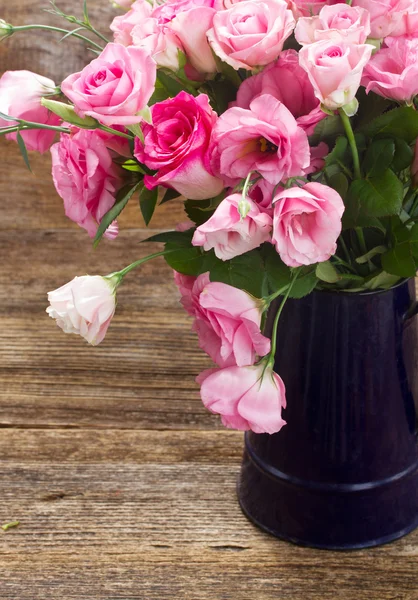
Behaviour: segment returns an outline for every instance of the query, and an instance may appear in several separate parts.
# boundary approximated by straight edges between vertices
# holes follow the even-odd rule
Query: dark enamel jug
[[[351,549],[379,545],[403,536],[418,526],[418,457],[417,434],[418,368],[418,324],[415,286],[413,280],[403,282],[390,290],[356,294],[315,292],[300,300],[288,300],[279,322],[275,368],[286,384],[287,407],[283,414],[287,424],[277,435],[246,433],[244,458],[238,488],[239,501],[244,512],[254,523],[277,537],[308,546],[333,549]],[[275,310],[272,310],[267,321],[267,334],[271,333]]]

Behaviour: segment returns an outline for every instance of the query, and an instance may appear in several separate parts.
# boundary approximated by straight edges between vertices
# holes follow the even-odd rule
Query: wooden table
[[[0,533],[0,598],[10,600],[164,600],[282,600],[418,600],[418,532],[382,548],[346,553],[309,550],[283,543],[255,529],[241,514],[234,491],[242,452],[242,434],[221,429],[218,420],[203,409],[193,377],[209,364],[190,330],[191,322],[180,306],[170,271],[160,259],[129,276],[119,295],[117,314],[103,344],[94,349],[76,336],[65,336],[45,314],[46,293],[80,274],[107,274],[154,250],[155,245],[138,243],[151,234],[143,225],[135,202],[122,214],[120,237],[94,251],[85,232],[64,217],[62,203],[50,183],[50,156],[31,156],[34,176],[28,174],[15,144],[0,140],[0,187],[1,193],[0,254],[2,261],[0,296],[0,522],[20,520],[20,527]],[[0,70],[27,68],[60,81],[64,75],[79,68],[86,61],[83,46],[73,39],[56,46],[54,34],[17,34],[0,47]],[[51,16],[39,14],[44,1],[16,0],[4,3],[0,16],[13,23],[55,22]],[[181,206],[170,203],[157,213],[151,230],[170,229],[182,216]],[[106,0],[89,0],[95,20],[104,30],[112,12]],[[79,3],[69,0],[59,3],[68,12],[77,12]]]

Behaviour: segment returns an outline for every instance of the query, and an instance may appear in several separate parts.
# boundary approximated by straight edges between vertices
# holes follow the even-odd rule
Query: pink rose
[[[0,79],[0,111],[4,114],[28,121],[55,126],[59,125],[60,118],[41,105],[42,96],[53,93],[56,88],[55,83],[47,78],[28,71],[6,71]],[[20,132],[28,150],[34,150],[42,153],[49,149],[57,132],[49,130],[30,130]],[[8,127],[18,124],[0,118],[0,127]],[[17,133],[6,134],[6,139],[16,140]]]
[[[192,241],[193,246],[203,246],[205,252],[213,248],[217,257],[222,260],[228,260],[245,253],[259,246],[263,243],[270,240],[270,234],[272,226],[272,218],[266,213],[261,211],[255,202],[247,198],[250,209],[244,219],[240,215],[238,206],[242,198],[241,194],[237,193],[225,198],[219,205],[211,217],[196,229]]]
[[[291,34],[295,25],[295,20],[285,1],[281,0],[249,0],[235,4],[228,10],[217,12],[213,19],[213,27],[207,33],[208,39],[216,55],[235,69],[243,68],[250,69],[268,64],[278,57],[285,41]]]
[[[108,126],[117,125],[128,125],[138,123],[143,119],[138,113],[145,108],[153,92],[156,78],[156,64],[144,49],[131,47],[126,48],[120,44],[109,43],[100,55],[95,59],[80,72],[71,75],[64,80],[61,87],[63,93],[73,102],[78,113],[81,117],[88,116],[95,118],[103,124]]]
[[[329,149],[328,145],[321,141],[318,146],[314,146],[310,148],[310,164],[308,168],[304,170],[303,174],[305,177],[310,174],[315,173],[319,171],[324,167],[325,163],[325,158],[329,153]]]
[[[316,97],[306,71],[299,66],[298,53],[294,50],[287,50],[282,53],[277,61],[269,65],[260,73],[244,80],[237,92],[236,106],[248,109],[253,99],[264,94],[270,94],[283,103],[296,119],[297,123],[308,135],[312,134],[317,123],[327,116],[320,108],[320,102]]]
[[[50,304],[46,311],[50,317],[56,319],[57,325],[66,333],[79,334],[92,344],[97,345],[103,340],[115,311],[116,301],[115,294],[116,282],[111,279],[97,276],[76,277],[70,282],[54,291],[48,293],[48,300]]]
[[[157,19],[159,23],[164,23],[168,25],[180,41],[186,55],[191,65],[197,74],[212,74],[216,72],[216,64],[211,51],[206,35],[206,33],[212,25],[213,18],[215,14],[214,4],[214,0],[167,0],[153,10],[152,16]]]
[[[235,107],[229,109],[219,117],[213,131],[212,163],[214,170],[229,179],[232,185],[245,178],[250,171],[256,171],[270,183],[275,184],[292,176],[300,175],[310,162],[310,153],[307,135],[298,125],[290,111],[279,101],[268,93],[252,100],[249,110]]]
[[[189,199],[204,199],[216,196],[223,190],[223,181],[212,174],[209,163],[208,150],[212,129],[216,122],[217,116],[210,106],[208,97],[204,94],[195,97],[183,91],[175,97],[153,105],[151,109],[152,115],[152,124],[143,124],[144,144],[137,138],[135,142],[135,157],[149,168],[158,171],[155,176],[146,176],[144,182],[150,190],[159,185],[171,187]]]
[[[344,42],[338,42],[331,40],[323,40],[303,47],[299,53],[299,63],[305,69],[314,88],[316,97],[330,110],[336,110],[352,102],[359,87],[363,69],[369,60],[374,47],[368,44],[357,45]]]
[[[324,6],[321,10],[318,16],[301,18],[297,23],[295,30],[295,38],[301,45],[310,44],[320,40],[327,40],[344,41],[355,44],[364,44],[370,33],[370,15],[368,11],[359,7],[352,7],[345,4],[336,4],[331,6]]]
[[[95,132],[104,141],[107,148],[118,154],[127,158],[132,159],[132,154],[130,149],[129,140],[115,134],[98,129],[96,129]],[[127,133],[125,128],[117,125],[112,128],[119,131]],[[76,132],[79,129],[74,128]]]
[[[272,203],[273,199],[274,191],[278,192],[282,187],[274,185],[261,178],[249,189],[248,196],[256,204],[260,211],[265,213],[271,217],[273,216],[273,207]]]
[[[362,83],[366,88],[367,94],[371,91],[391,100],[413,104],[413,99],[418,93],[418,39],[396,38],[387,38],[386,42],[389,46],[378,51],[371,59],[365,69],[363,74]]]
[[[159,66],[168,68],[175,71],[179,70],[179,50],[183,51],[180,41],[172,29],[163,22],[153,16],[153,11],[150,3],[146,0],[137,0],[132,6],[131,10],[124,15],[115,17],[110,27],[114,34],[114,41],[125,46],[133,46],[145,49],[153,58]]]
[[[229,9],[236,4],[243,1],[244,0],[215,0],[214,4],[214,8],[218,11],[224,10],[228,10]]]
[[[340,3],[340,0],[287,0],[288,5],[290,9],[291,9],[295,19],[299,19],[301,17],[310,17],[313,15],[318,15],[322,8],[327,5],[331,5]]]
[[[181,297],[180,301],[185,309],[189,314],[193,316],[195,315],[195,311],[193,303],[192,290],[197,278],[193,276],[185,275],[178,272],[174,271],[174,280],[177,287],[180,293]]]
[[[202,402],[208,410],[221,415],[223,425],[229,428],[241,430],[251,430],[257,433],[277,433],[286,423],[282,417],[281,412],[286,406],[286,393],[285,386],[281,378],[268,366],[263,362],[257,365],[251,366],[233,366],[221,369],[209,369],[200,374],[196,380],[200,385]]]
[[[416,0],[353,0],[352,7],[361,7],[370,12],[371,38],[381,39],[391,35],[394,30],[400,26],[404,15],[408,12],[414,11]]]
[[[260,327],[263,307],[261,301],[241,290],[220,282],[210,282],[208,272],[196,278],[191,288],[192,280],[176,277],[176,281],[182,295],[182,304],[190,314],[196,316],[193,328],[198,334],[200,346],[218,366],[245,365],[254,363],[257,354],[264,357],[270,350],[270,340],[261,334]]]
[[[344,211],[344,204],[339,194],[333,189],[323,184],[311,182],[301,188],[295,187],[281,191],[274,199],[273,239],[276,249],[284,263],[291,267],[297,267],[303,265],[308,265],[328,260],[336,252],[336,241],[341,231],[341,218]]]
[[[55,187],[58,193],[64,201],[65,215],[87,231],[90,237],[94,237],[97,231],[98,225],[103,217],[114,204],[117,191],[122,184],[118,169],[114,166],[110,153],[101,137],[95,132],[87,130],[79,130],[75,135],[61,134],[59,143],[54,144],[51,148],[52,160],[52,174]],[[116,221],[106,231],[105,236],[111,239],[117,236],[118,230]]]

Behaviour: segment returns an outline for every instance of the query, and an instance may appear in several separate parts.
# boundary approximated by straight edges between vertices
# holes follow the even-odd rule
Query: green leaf
[[[169,201],[180,197],[181,195],[180,193],[175,190],[170,188],[166,188],[165,191],[164,195],[161,201],[160,200],[160,205],[165,203]],[[162,189],[164,188],[159,188]]]
[[[338,192],[343,199],[345,199],[349,187],[349,183],[347,177],[341,172],[339,172],[334,174],[328,178],[328,185]]]
[[[395,152],[393,160],[391,167],[394,171],[398,173],[402,171],[407,168],[409,168],[412,162],[414,153],[408,143],[401,139],[396,138],[394,139],[395,147]]]
[[[327,140],[337,137],[338,134],[344,134],[344,127],[340,117],[338,116],[329,116],[320,121],[316,126],[313,135],[309,137],[310,145],[317,145],[320,141]]]
[[[154,242],[171,243],[177,245],[181,247],[189,247],[191,244],[191,240],[195,229],[191,229],[184,232],[174,231],[169,231],[157,234],[154,235],[142,241],[145,242]]]
[[[127,160],[121,164],[121,167],[125,170],[132,172],[138,172],[145,175],[146,173],[141,166],[137,161],[132,159]]]
[[[21,134],[19,130],[17,133],[17,142],[24,161],[29,171],[32,172],[32,171],[29,160],[27,149],[25,143]]]
[[[397,245],[384,254],[382,256],[381,261],[383,269],[390,274],[402,277],[414,277],[416,273],[416,267],[415,262],[412,256],[411,245],[408,243],[402,243]]]
[[[200,247],[194,247],[189,245],[188,247],[182,246],[178,246],[177,243],[167,243],[165,247],[166,250],[170,250],[172,252],[164,257],[168,265],[175,270],[183,274],[198,276],[201,272],[204,256]]]
[[[95,119],[91,117],[80,117],[75,111],[73,106],[53,100],[42,98],[40,103],[49,110],[60,117],[64,121],[74,125],[80,128],[91,129],[95,129],[100,126],[99,122]]]
[[[143,184],[142,179],[133,187],[124,186],[118,193],[116,197],[116,201],[114,205],[103,217],[98,228],[96,235],[93,241],[93,246],[97,247],[106,230],[122,211],[125,207],[130,199],[139,187],[139,186]]]
[[[264,278],[264,267],[261,254],[259,250],[253,250],[227,261],[217,261],[212,264],[210,270],[210,277],[211,281],[218,281],[246,291],[259,299],[262,295],[262,291]]]
[[[360,129],[364,127],[378,115],[380,115],[392,105],[391,101],[383,98],[383,97],[372,92],[366,93],[364,87],[360,87],[356,95],[359,102],[359,109],[355,119],[355,128]]]
[[[365,254],[356,258],[355,261],[359,264],[365,264],[370,260],[377,255],[385,253],[388,249],[386,246],[381,245],[373,248]]]
[[[381,217],[399,214],[402,208],[403,194],[403,185],[396,175],[389,168],[378,177],[371,177],[368,179],[361,179],[353,181],[349,189],[346,201],[346,208],[343,218],[343,227],[348,228],[358,226],[378,226],[378,223],[374,224],[376,217]]]
[[[382,271],[371,278],[363,284],[363,287],[367,289],[373,290],[381,288],[382,289],[389,289],[399,281],[400,277],[395,275],[390,274],[384,271]]]
[[[168,94],[168,97],[174,97],[184,89],[184,86],[176,79],[175,74],[168,70],[159,69],[157,73],[157,79],[160,83],[165,89]]]
[[[208,220],[213,214],[223,198],[225,194],[223,190],[222,193],[216,197],[211,199],[205,200],[187,200],[184,204],[184,209],[189,218],[198,226],[202,224]]]
[[[292,269],[284,264],[274,247],[269,244],[263,247],[266,275],[271,293],[277,292],[277,291],[290,283],[292,279]],[[290,295],[293,298],[301,298],[309,294],[315,287],[318,281],[315,272],[315,266],[309,266],[300,268],[298,277],[293,285]]]
[[[390,139],[379,139],[373,141],[366,153],[363,164],[363,169],[367,177],[379,177],[382,173],[388,169],[392,162],[395,152],[395,142]]]
[[[155,210],[157,202],[158,196],[158,188],[156,187],[152,190],[148,190],[144,184],[140,192],[139,199],[141,212],[145,222],[146,226],[148,226],[151,220]]]
[[[343,160],[343,159],[348,147],[348,142],[347,138],[343,136],[339,136],[336,141],[333,150],[329,153],[325,159],[325,166],[329,166],[334,163],[338,163]]]
[[[161,102],[165,100],[170,97],[170,95],[163,83],[157,79],[155,84],[155,88],[153,93],[149,102],[149,106],[151,106],[159,102]]]
[[[328,283],[335,283],[340,280],[339,274],[335,267],[332,265],[330,261],[324,261],[326,262],[319,263],[316,267],[315,273],[317,278]]]
[[[418,136],[418,111],[411,107],[403,106],[389,111],[375,119],[365,126],[359,129],[367,136],[373,138],[377,136],[391,136],[402,139],[408,143],[412,143]]]

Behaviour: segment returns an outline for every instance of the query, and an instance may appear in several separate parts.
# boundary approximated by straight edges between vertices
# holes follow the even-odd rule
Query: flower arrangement
[[[131,199],[138,195],[144,220],[148,225],[159,203],[183,201],[187,221],[148,239],[165,247],[113,274],[78,277],[48,295],[48,313],[66,333],[78,333],[93,345],[102,341],[114,315],[118,290],[128,272],[147,261],[162,256],[172,268],[183,306],[193,318],[200,345],[217,366],[198,375],[204,406],[221,415],[224,426],[273,434],[283,427],[282,409],[286,403],[284,383],[274,369],[277,323],[287,298],[300,298],[316,290],[353,293],[392,287],[402,279],[415,276],[418,263],[418,5],[415,0],[353,0],[347,4],[328,0],[154,0],[119,0],[119,13],[110,25],[113,42],[94,28],[89,19],[86,2],[81,18],[64,14],[53,1],[51,11],[75,25],[74,30],[38,25],[15,26],[0,20],[0,40],[30,28],[52,29],[85,41],[94,56],[81,72],[71,74],[58,86],[46,77],[26,71],[5,72],[0,80],[0,133],[17,142],[28,165],[28,151],[51,152],[53,180],[67,216],[85,230],[96,246],[104,237],[112,241],[118,234],[117,217]],[[266,315],[273,302],[276,312],[271,340],[262,333]]]

